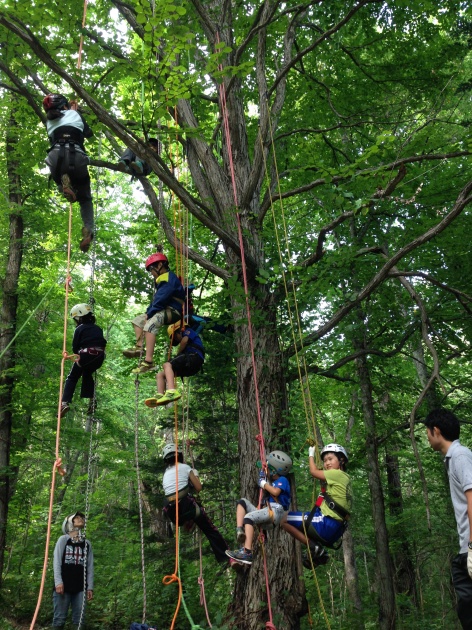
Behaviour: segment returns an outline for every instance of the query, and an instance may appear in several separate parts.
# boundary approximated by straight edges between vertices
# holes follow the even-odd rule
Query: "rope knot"
[[[260,443],[264,442],[263,441],[263,438],[261,434],[259,434],[255,436],[255,439]]]
[[[163,577],[162,582],[164,585],[169,585],[173,583],[174,582],[180,582],[180,580],[178,576],[174,573],[175,574],[165,576]]]
[[[267,623],[266,621],[266,626],[265,626],[267,630],[276,630],[276,626],[270,621],[268,621]]]
[[[65,469],[62,466],[62,460],[63,459],[59,458],[55,460],[54,467],[57,468],[57,472],[62,476],[64,476],[66,473]]]

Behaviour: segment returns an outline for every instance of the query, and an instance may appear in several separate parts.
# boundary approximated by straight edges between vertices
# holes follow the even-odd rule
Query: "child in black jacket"
[[[78,356],[66,380],[61,403],[61,419],[69,410],[78,380],[82,377],[81,398],[90,398],[90,404],[87,413],[92,416],[95,409],[95,385],[93,375],[102,365],[105,358],[106,341],[101,328],[95,324],[95,318],[91,308],[88,304],[81,303],[73,307],[70,313],[76,324],[73,340],[73,352]]]

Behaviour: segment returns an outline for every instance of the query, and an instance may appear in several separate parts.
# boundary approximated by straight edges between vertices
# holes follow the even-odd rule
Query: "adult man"
[[[457,608],[459,619],[464,630],[472,630],[472,472],[472,452],[459,443],[460,427],[458,419],[452,412],[439,408],[429,413],[425,421],[428,440],[433,449],[442,453],[448,474],[452,500],[460,543],[460,553],[452,560],[452,578],[458,601]]]

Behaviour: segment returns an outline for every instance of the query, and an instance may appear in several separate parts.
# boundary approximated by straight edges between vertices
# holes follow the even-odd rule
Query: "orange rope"
[[[83,44],[84,38],[82,33],[80,38],[78,55],[77,66],[77,70],[80,70],[81,66],[81,62],[83,49]],[[87,4],[88,0],[84,0],[84,5],[82,23],[82,30],[85,26],[86,20]]]
[[[64,379],[64,366],[65,362],[69,357],[66,350],[67,340],[68,306],[69,289],[70,283],[66,281],[65,286],[64,323],[63,328],[63,348],[60,374],[59,397],[57,416],[56,438],[55,451],[55,460],[53,465],[50,492],[49,509],[47,527],[46,542],[41,581],[37,604],[31,625],[29,630],[33,630],[41,605],[45,582],[49,551],[51,533],[56,475],[56,471],[61,475],[65,474],[62,468],[62,460],[59,455],[60,439],[61,417],[62,394]],[[70,275],[71,242],[72,222],[72,203],[70,203],[69,211],[68,228],[67,267],[67,279]]]

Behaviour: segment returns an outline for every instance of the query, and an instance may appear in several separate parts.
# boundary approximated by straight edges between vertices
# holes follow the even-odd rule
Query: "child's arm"
[[[323,470],[317,468],[314,458],[315,452],[315,447],[309,447],[309,464],[310,474],[315,478],[321,481],[327,481]]]
[[[185,335],[185,332],[184,332],[180,343],[178,347],[177,354],[179,354],[183,353],[187,345],[189,340],[189,336]]]
[[[282,490],[281,487],[277,488],[271,485],[268,481],[262,480],[260,482],[260,486],[264,491],[268,492],[271,496],[276,497],[277,497],[281,494]]]
[[[202,485],[200,481],[198,475],[197,477],[192,469],[189,474],[189,480],[193,487],[196,493],[200,493],[202,489]]]

